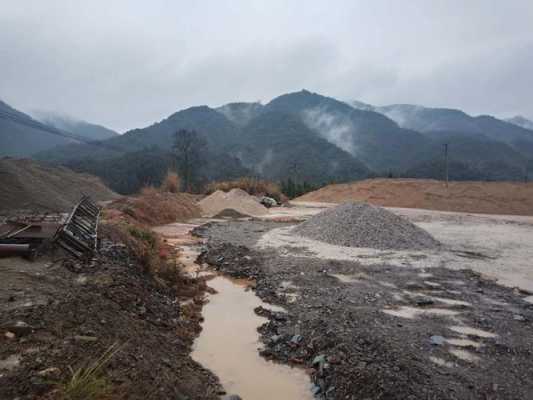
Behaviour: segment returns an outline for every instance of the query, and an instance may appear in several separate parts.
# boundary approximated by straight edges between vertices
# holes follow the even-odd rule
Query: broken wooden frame
[[[78,259],[90,259],[96,250],[98,242],[98,226],[101,209],[87,196],[84,196],[71,212],[63,226],[58,229],[54,238],[54,243]]]

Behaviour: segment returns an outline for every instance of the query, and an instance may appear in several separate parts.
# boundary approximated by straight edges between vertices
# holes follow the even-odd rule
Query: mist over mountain
[[[455,132],[463,135],[480,136],[508,144],[527,157],[533,155],[533,132],[511,123],[486,115],[473,117],[459,110],[440,108],[432,108],[414,105],[401,104],[375,108],[380,112],[397,122],[402,127],[419,131],[423,133],[442,132]]]
[[[252,103],[241,102],[237,103],[230,103],[217,108],[215,110],[221,113],[229,120],[238,126],[243,127],[263,111],[264,107],[261,103]]]
[[[57,114],[40,112],[32,113],[34,117],[15,109],[4,102],[0,100],[0,156],[27,157],[57,147],[74,144],[88,143],[94,141],[104,140],[118,135],[117,133],[104,127],[66,117],[62,117]]]
[[[0,101],[0,156],[24,157],[32,155],[38,152],[69,143],[78,142],[75,138],[65,132],[60,131],[35,120],[28,115],[13,108],[3,101]]]
[[[356,109],[345,103],[332,98],[302,90],[302,91],[279,96],[266,105],[265,109],[290,113],[298,115],[311,130],[363,162],[371,169],[378,172],[390,170],[400,170],[409,166],[413,161],[421,160],[425,149],[430,145],[430,141],[423,135],[417,132],[400,128],[395,122],[382,114],[376,112]]]
[[[59,129],[68,132],[74,133],[92,140],[104,140],[118,135],[118,133],[103,126],[91,123],[54,112],[41,110],[31,112],[32,117],[45,124]]]
[[[526,129],[531,130],[533,131],[533,121],[530,120],[522,116],[516,116],[511,118],[505,119],[505,121],[513,124]]]
[[[245,165],[259,175],[275,180],[282,180],[288,177],[299,182],[323,183],[330,181],[341,181],[366,178],[370,172],[364,164],[353,157],[347,152],[321,137],[307,127],[301,119],[294,115],[277,111],[266,111],[252,120],[243,130],[242,140],[238,148],[237,155]]]

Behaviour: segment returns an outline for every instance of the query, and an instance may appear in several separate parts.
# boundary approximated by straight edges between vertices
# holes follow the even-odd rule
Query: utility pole
[[[448,143],[445,143],[444,146],[445,164],[445,177],[446,187],[448,188],[449,175],[448,158]]]

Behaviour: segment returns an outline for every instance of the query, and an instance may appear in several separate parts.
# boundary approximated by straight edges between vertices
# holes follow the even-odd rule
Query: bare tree
[[[173,148],[177,158],[177,166],[178,172],[183,181],[184,191],[191,191],[192,187],[200,165],[204,160],[204,156],[207,149],[207,144],[205,140],[193,130],[180,129],[175,134]]]

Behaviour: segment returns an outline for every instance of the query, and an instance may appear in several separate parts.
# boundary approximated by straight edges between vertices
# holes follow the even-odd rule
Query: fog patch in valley
[[[322,137],[343,150],[353,155],[357,154],[357,148],[354,143],[353,136],[355,128],[351,121],[346,119],[346,118],[327,111],[319,107],[303,111],[302,118],[305,124],[311,129],[319,133]]]

